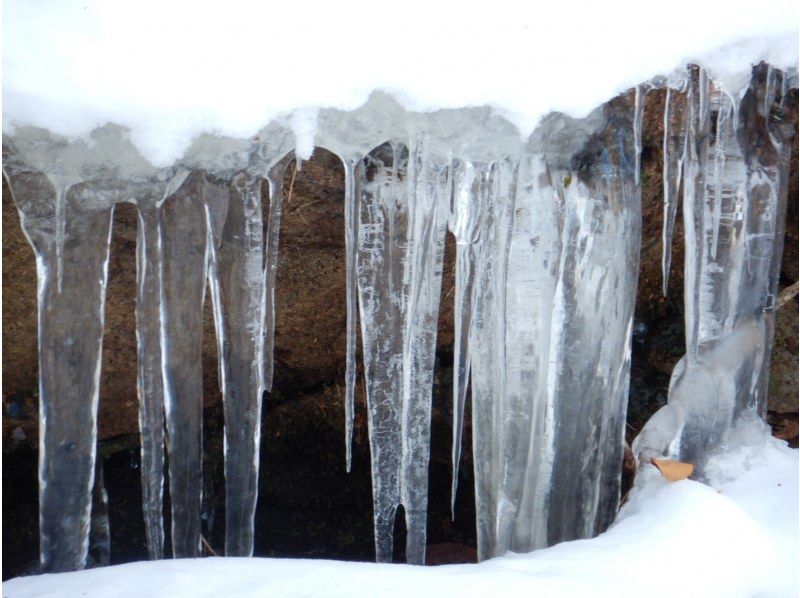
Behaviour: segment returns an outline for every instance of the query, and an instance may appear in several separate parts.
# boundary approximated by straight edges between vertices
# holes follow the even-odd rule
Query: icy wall
[[[791,129],[781,121],[796,76],[761,64],[741,88],[720,90],[702,68],[638,86],[634,94],[619,96],[581,119],[550,113],[524,142],[512,124],[488,108],[411,112],[381,93],[355,111],[328,109],[304,115],[315,128],[314,143],[340,155],[346,175],[347,317],[346,438],[349,469],[359,325],[367,396],[377,560],[390,561],[396,507],[405,507],[408,562],[424,563],[431,398],[444,239],[448,227],[456,238],[453,490],[457,476],[465,400],[472,400],[478,542],[481,559],[598,534],[612,523],[618,507],[641,221],[638,163],[642,112],[648,88],[670,87],[665,117],[665,291],[673,223],[682,197],[686,239],[686,356],[673,375],[668,406],[658,412],[633,445],[638,457],[666,455],[701,463],[708,449],[722,441],[739,412],[763,409],[782,234]],[[150,557],[164,556],[163,501],[165,446],[169,465],[173,557],[199,556],[202,489],[201,321],[206,285],[210,287],[218,342],[225,421],[226,554],[252,555],[262,394],[270,389],[283,172],[288,160],[309,150],[295,135],[297,122],[277,120],[250,139],[202,135],[172,168],[156,168],[141,156],[124,128],[110,124],[95,130],[89,139],[68,139],[34,127],[19,127],[4,142],[4,166],[25,231],[35,251],[39,281],[41,561],[45,571],[85,567],[90,534],[100,360],[111,219],[116,202],[133,202],[139,211],[137,324],[143,501]],[[262,222],[261,186],[269,187],[269,219]]]

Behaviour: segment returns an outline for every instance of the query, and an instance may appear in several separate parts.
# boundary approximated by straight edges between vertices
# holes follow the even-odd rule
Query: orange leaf
[[[669,481],[678,481],[688,478],[692,473],[694,468],[692,464],[678,461],[668,460],[659,460],[652,458],[651,463],[657,467],[665,479]]]

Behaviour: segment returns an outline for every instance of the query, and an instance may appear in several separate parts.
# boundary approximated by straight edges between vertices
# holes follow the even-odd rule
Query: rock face
[[[368,446],[363,389],[357,388],[353,474],[344,474],[345,263],[342,165],[334,155],[320,149],[297,171],[291,163],[286,174],[276,297],[275,390],[264,401],[261,496],[257,518],[256,555],[372,558],[371,501]],[[4,542],[14,558],[4,560],[3,576],[18,574],[36,555],[35,455],[38,409],[36,317],[36,275],[33,254],[19,226],[19,218],[4,179],[3,184],[3,378]],[[115,211],[107,300],[99,422],[99,432],[111,505],[112,563],[145,557],[137,472],[138,434],[136,380],[135,291],[136,212],[131,205],[118,205]],[[627,438],[631,440],[652,413],[665,403],[672,367],[683,354],[683,234],[680,214],[677,220],[668,298],[661,294],[662,151],[664,92],[656,91],[647,96],[642,139],[643,236],[634,335]],[[448,233],[439,321],[430,475],[429,542],[475,545],[469,415],[464,440],[465,451],[455,524],[449,518],[450,442],[453,326],[454,244]],[[203,360],[206,456],[207,537],[215,548],[222,544],[223,506],[221,430],[222,422],[213,321],[208,293],[206,299]],[[769,409],[783,421],[796,417],[798,409],[798,303],[795,297],[779,311],[772,365]],[[782,281],[784,287],[798,281],[798,207],[797,140],[794,136]],[[395,555],[402,560],[403,533],[395,533]]]

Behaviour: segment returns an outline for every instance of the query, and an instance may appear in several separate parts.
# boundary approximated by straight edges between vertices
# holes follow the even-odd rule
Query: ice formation
[[[633,446],[638,456],[667,455],[698,462],[720,443],[740,413],[763,408],[783,226],[790,135],[783,114],[796,99],[794,74],[761,64],[749,79],[711,75],[704,69],[642,84],[580,118],[550,112],[524,140],[515,124],[490,107],[416,111],[379,92],[356,110],[308,109],[275,119],[254,136],[198,135],[169,167],[144,157],[131,130],[109,123],[78,139],[21,124],[4,141],[4,168],[36,259],[39,280],[41,559],[45,571],[83,568],[89,548],[104,302],[113,205],[130,201],[139,209],[137,325],[143,500],[150,557],[164,556],[163,495],[165,453],[169,464],[173,557],[200,556],[202,492],[202,313],[207,285],[213,301],[225,419],[226,554],[244,557],[253,553],[262,395],[272,386],[276,280],[284,169],[291,159],[304,159],[314,145],[333,150],[344,163],[348,310],[345,421],[348,470],[353,426],[358,326],[360,322],[372,465],[376,558],[391,561],[395,513],[402,504],[406,516],[408,562],[424,563],[432,382],[445,234],[448,227],[456,239],[453,493],[455,497],[466,398],[471,395],[479,554],[482,559],[599,534],[613,522],[618,506],[641,224],[639,158],[643,110],[648,89],[666,85],[664,185],[664,289],[669,272],[669,248],[682,185],[685,239],[687,355],[673,374],[669,404],[652,419]],[[269,201],[268,220],[262,218],[264,197]]]
[[[685,242],[685,308],[686,354],[676,367],[670,382],[668,405],[657,412],[635,440],[632,449],[639,457],[666,456],[695,463],[701,470],[709,450],[724,442],[734,420],[749,409],[765,414],[767,381],[774,326],[774,315],[783,243],[788,174],[793,126],[786,116],[796,97],[787,91],[796,85],[796,72],[783,72],[764,65],[754,69],[750,85],[739,94],[731,95],[716,88],[704,69],[694,69],[689,77],[671,90],[665,116],[664,163],[665,210],[664,231],[664,279],[666,288],[673,223],[682,175]]]

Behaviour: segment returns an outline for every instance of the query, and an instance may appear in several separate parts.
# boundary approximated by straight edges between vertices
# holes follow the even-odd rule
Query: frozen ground
[[[450,596],[727,596],[798,596],[798,451],[769,436],[764,423],[741,423],[733,435],[738,444],[713,457],[708,466],[708,484],[695,481],[665,482],[651,465],[645,469],[613,527],[596,539],[571,542],[526,555],[511,554],[476,565],[429,567],[289,559],[219,558],[142,562],[77,572],[15,579],[3,584],[4,598],[80,596],[109,598],[151,596]]]

